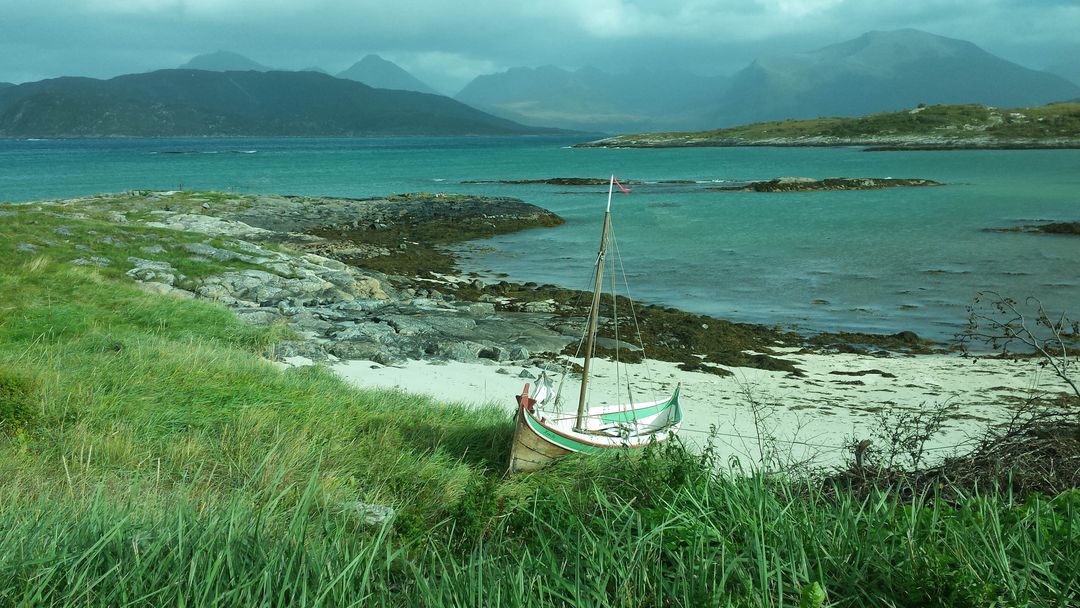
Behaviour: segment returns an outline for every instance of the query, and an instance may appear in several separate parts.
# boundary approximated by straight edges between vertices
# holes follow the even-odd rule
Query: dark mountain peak
[[[339,73],[336,77],[363,83],[376,88],[401,90],[433,94],[439,93],[396,64],[375,54],[368,54],[347,69]]]
[[[530,68],[525,68],[526,72],[530,71],[537,76],[555,77],[564,78],[572,74],[569,70],[553,65],[543,65],[530,70]],[[511,71],[520,71],[514,68],[511,68]]]
[[[190,69],[212,71],[267,71],[271,69],[246,57],[230,51],[219,50],[208,54],[197,55],[179,68],[182,69]]]
[[[952,57],[992,57],[992,55],[970,42],[941,36],[923,31],[909,28],[889,31],[871,31],[851,40],[827,46],[804,55],[816,61],[845,61],[855,63],[873,64],[882,67],[923,59]]]
[[[396,66],[394,63],[381,57],[379,54],[368,54],[355,64],[366,67],[379,66],[381,67]]]

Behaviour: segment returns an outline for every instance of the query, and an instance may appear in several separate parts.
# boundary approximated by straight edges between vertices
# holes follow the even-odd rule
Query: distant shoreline
[[[921,106],[912,109],[853,117],[837,117],[763,122],[707,131],[626,134],[579,144],[575,147],[636,148],[707,147],[862,147],[869,151],[1009,150],[1050,149],[1080,149],[1080,103],[1060,103],[1036,108],[1000,109],[976,104]]]
[[[1080,149],[1080,140],[1072,142],[1051,144],[1018,142],[987,144],[939,144],[927,143],[908,145],[899,145],[882,142],[852,142],[818,143],[794,141],[788,142],[688,142],[684,143],[666,142],[621,143],[615,144],[603,143],[608,140],[575,144],[574,148],[609,148],[614,149],[625,148],[629,149],[662,148],[728,148],[741,147],[810,148],[842,148],[861,147],[866,152],[941,151],[1004,150],[1047,150]]]

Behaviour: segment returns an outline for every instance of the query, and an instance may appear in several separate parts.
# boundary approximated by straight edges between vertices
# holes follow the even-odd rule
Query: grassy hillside
[[[577,606],[823,605],[904,606],[1067,605],[1080,580],[1080,493],[1021,499],[997,494],[974,496],[953,506],[924,497],[907,506],[883,491],[863,499],[808,481],[717,475],[707,453],[693,457],[676,446],[638,458],[570,459],[541,474],[509,479],[503,474],[512,428],[501,409],[471,409],[398,392],[357,390],[320,367],[282,370],[266,359],[284,330],[242,325],[225,308],[203,301],[173,299],[140,291],[117,270],[129,255],[152,256],[194,275],[222,271],[214,260],[197,265],[159,245],[197,239],[185,233],[113,224],[93,212],[76,221],[27,205],[0,210],[0,419],[0,605]],[[72,265],[72,251],[114,262],[103,268]]]
[[[1047,146],[1065,145],[1080,146],[1080,103],[1062,103],[1034,108],[999,109],[980,105],[939,105],[898,112],[874,114],[857,118],[826,118],[765,122],[709,131],[626,135],[602,140],[596,144],[633,147],[775,145],[889,145],[914,147],[923,146],[964,146],[989,147],[1014,145]]]

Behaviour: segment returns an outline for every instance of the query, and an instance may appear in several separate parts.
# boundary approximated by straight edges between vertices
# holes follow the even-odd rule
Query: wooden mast
[[[603,276],[604,272],[607,238],[610,220],[610,211],[614,182],[613,174],[609,186],[609,194],[604,219],[598,257],[597,256],[594,290],[588,322],[587,338],[583,366],[582,379],[574,431],[584,432],[586,428],[587,408],[587,388],[597,326]]]

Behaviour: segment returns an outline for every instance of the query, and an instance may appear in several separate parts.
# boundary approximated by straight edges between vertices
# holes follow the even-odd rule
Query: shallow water
[[[515,196],[550,209],[568,219],[565,226],[503,236],[467,247],[465,268],[508,273],[515,280],[549,282],[581,289],[587,285],[606,197],[605,188],[534,185],[460,184],[469,179],[531,179],[564,176],[603,177],[613,172],[628,181],[694,180],[698,185],[644,184],[614,199],[613,222],[634,297],[735,320],[800,326],[810,330],[913,331],[940,339],[953,335],[966,321],[966,306],[978,290],[991,289],[1019,297],[1038,295],[1050,309],[1080,310],[1080,238],[982,231],[1044,220],[1080,220],[1080,150],[869,153],[857,149],[749,148],[642,150],[571,149],[567,138],[381,138],[377,139],[201,138],[197,139],[0,141],[0,201],[23,201],[135,189],[209,189],[225,191],[363,197],[415,191],[440,191]],[[919,177],[948,183],[947,187],[783,194],[707,192],[703,187],[718,182],[766,179],[780,176]]]

